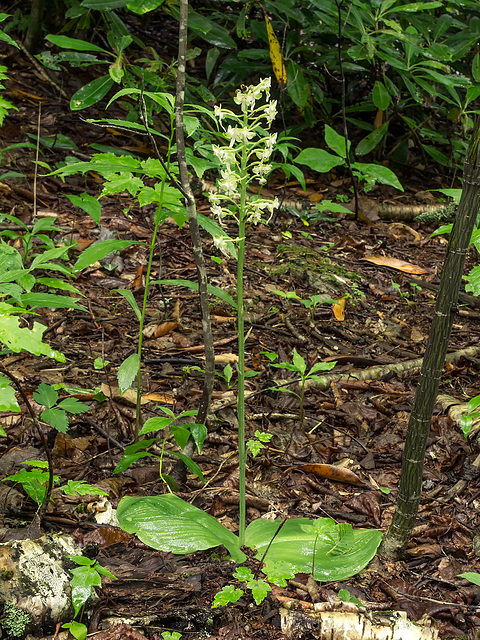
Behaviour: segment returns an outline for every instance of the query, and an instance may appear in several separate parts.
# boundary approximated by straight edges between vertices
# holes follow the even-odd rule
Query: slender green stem
[[[152,265],[155,249],[156,240],[159,228],[162,221],[161,211],[163,199],[164,188],[167,176],[162,177],[159,205],[159,209],[156,214],[153,234],[149,250],[149,258],[146,272],[144,292],[139,327],[138,347],[137,351],[139,360],[137,379],[136,419],[135,424],[135,442],[137,441],[141,425],[141,357],[143,341],[143,332],[150,282]],[[170,143],[169,145],[167,160],[167,166],[169,165],[170,153]]]
[[[247,166],[247,150],[245,145],[242,151],[241,162],[241,184],[238,231],[239,235],[238,246],[237,279],[237,297],[238,351],[239,355],[238,366],[238,384],[237,407],[238,431],[239,461],[239,538],[240,546],[245,546],[246,504],[246,455],[245,432],[245,344],[244,321],[243,278],[245,247],[246,221],[246,204],[248,177]],[[245,117],[245,127],[247,122]]]

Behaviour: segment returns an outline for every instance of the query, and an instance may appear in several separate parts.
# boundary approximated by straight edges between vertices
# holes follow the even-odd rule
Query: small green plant
[[[165,631],[161,633],[162,638],[165,640],[180,640],[182,634],[178,632],[174,631],[174,632]]]
[[[273,436],[274,435],[265,432],[261,432],[257,429],[255,432],[255,438],[247,441],[246,446],[248,450],[249,450],[253,457],[256,457],[265,446],[269,443]]]
[[[63,624],[62,627],[68,629],[73,636],[78,640],[85,640],[88,631],[86,625],[81,622],[84,607],[91,596],[94,588],[102,586],[101,575],[114,579],[118,579],[113,574],[99,564],[95,560],[82,556],[68,556],[68,558],[79,566],[69,571],[74,575],[71,582],[72,593],[71,597],[74,610],[74,619],[80,614],[80,621],[73,621]]]
[[[271,362],[271,366],[278,368],[282,368],[296,373],[300,376],[299,380],[292,380],[292,384],[297,381],[301,384],[299,392],[282,387],[276,387],[275,390],[281,392],[289,393],[297,397],[300,403],[300,426],[302,429],[304,422],[304,404],[305,388],[307,380],[321,380],[316,374],[321,371],[329,371],[335,366],[336,362],[316,362],[307,372],[307,364],[304,358],[294,349],[292,359],[292,364],[288,363],[275,363],[273,362],[279,355],[265,351],[265,354]]]
[[[358,605],[359,606],[363,606],[363,604],[359,599],[354,596],[353,597],[347,589],[340,589],[338,593],[338,597],[345,602],[351,602]]]
[[[302,150],[295,160],[295,162],[306,166],[315,171],[322,173],[327,173],[337,166],[347,166],[347,148],[344,137],[339,134],[327,124],[325,126],[325,141],[327,145],[334,153],[334,155],[322,149],[314,148],[309,148]],[[359,181],[364,183],[364,188],[365,192],[370,191],[376,183],[384,184],[392,186],[403,192],[403,188],[395,174],[389,169],[381,165],[367,163],[353,162],[351,165],[354,175]],[[335,206],[345,210],[341,205],[334,205],[334,203],[330,203],[329,207]],[[348,141],[348,151],[350,154],[350,141]]]
[[[64,398],[63,400],[59,400],[59,396],[58,392],[53,386],[43,383],[41,383],[33,394],[34,400],[39,404],[45,406],[45,408],[40,415],[40,419],[42,420],[59,432],[66,433],[68,429],[69,423],[68,413],[75,414],[80,414],[90,411],[90,407],[86,404],[73,397]]]
[[[207,433],[205,425],[192,422],[187,424],[178,424],[176,423],[197,414],[197,410],[184,411],[177,416],[167,407],[160,407],[161,411],[167,415],[163,417],[152,417],[145,422],[139,434],[141,436],[163,430],[167,432],[165,436],[139,440],[126,448],[122,459],[113,472],[120,473],[126,470],[132,464],[143,457],[156,457],[160,460],[159,475],[170,491],[178,489],[172,477],[162,472],[163,460],[167,440],[172,435],[176,443],[183,450],[192,436],[199,454]],[[204,482],[203,475],[199,466],[188,456],[180,452],[170,451],[170,453],[180,458],[191,472]],[[161,451],[160,456],[142,449],[147,449],[157,442],[161,442]]]
[[[279,290],[276,290],[272,292],[287,300],[298,300],[306,309],[310,310],[311,317],[312,323],[314,320],[314,314],[317,307],[324,304],[336,304],[335,300],[327,298],[323,295],[318,294],[312,296],[308,299],[303,299],[294,292],[291,291],[287,292],[283,292]]]
[[[214,112],[215,120],[221,129],[218,134],[224,145],[213,147],[213,153],[218,162],[221,178],[217,182],[218,191],[209,195],[212,211],[221,221],[232,216],[239,227],[235,242],[237,250],[237,299],[232,306],[237,310],[238,354],[237,377],[238,391],[237,396],[239,471],[239,536],[233,533],[212,516],[170,493],[157,496],[122,498],[117,509],[117,516],[122,529],[135,534],[144,542],[155,548],[182,554],[223,545],[236,562],[241,563],[247,559],[241,547],[246,545],[257,550],[257,560],[268,554],[267,562],[289,561],[303,571],[311,572],[314,547],[316,555],[315,578],[332,580],[358,572],[372,559],[383,534],[374,530],[354,530],[353,545],[347,549],[336,543],[340,534],[339,527],[331,518],[325,522],[326,534],[322,538],[302,530],[301,525],[310,523],[306,517],[283,522],[280,533],[278,523],[258,518],[246,526],[246,472],[247,450],[245,439],[245,315],[243,289],[246,235],[250,226],[266,220],[278,203],[260,196],[247,197],[249,184],[254,181],[262,188],[272,167],[269,161],[275,147],[277,136],[268,132],[276,113],[276,102],[270,100],[270,79],[263,79],[259,85],[246,87],[236,93],[234,101],[238,108],[238,113],[216,105]],[[307,372],[305,362],[296,354],[295,365],[287,365],[298,371],[305,391],[305,382],[314,378],[316,371],[332,369],[333,363],[318,363]],[[222,251],[228,251],[231,238],[223,233],[213,238],[217,248]]]
[[[249,590],[257,606],[262,603],[272,589],[269,582],[282,587],[287,585],[287,580],[292,578],[301,570],[290,562],[267,563],[262,570],[266,579],[254,575],[251,569],[247,567],[241,566],[234,572],[233,577],[243,584],[245,589],[238,588],[231,584],[225,586],[215,596],[212,604],[212,608],[216,608],[222,606],[226,606],[239,600],[245,593],[244,589]]]
[[[400,285],[391,278],[391,284],[394,289],[400,294],[401,298],[405,300],[409,307],[414,307],[415,305],[416,294],[422,290],[421,286],[415,283],[408,283],[412,289],[411,293],[407,291],[402,291]]]
[[[21,463],[34,468],[27,470],[23,468],[17,473],[2,479],[2,481],[11,481],[22,485],[24,490],[38,505],[42,504],[45,498],[48,484],[50,479],[49,465],[47,461],[35,460],[32,460]],[[100,495],[104,496],[109,495],[105,491],[83,481],[77,481],[69,480],[66,484],[59,488],[67,495],[73,495],[76,493],[79,495]],[[60,482],[60,476],[52,475],[53,485]]]

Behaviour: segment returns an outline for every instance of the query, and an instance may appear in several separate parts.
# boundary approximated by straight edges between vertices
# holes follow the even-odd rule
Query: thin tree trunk
[[[205,346],[205,379],[202,397],[197,419],[198,423],[205,423],[209,408],[213,389],[215,368],[213,341],[207,285],[207,277],[196,210],[195,199],[190,185],[185,154],[185,143],[183,125],[183,117],[186,71],[186,55],[188,28],[188,0],[180,0],[179,44],[178,53],[178,71],[176,87],[176,104],[175,108],[176,126],[177,156],[182,187],[185,194],[188,219],[199,283],[199,293],[202,322],[203,335]]]
[[[447,249],[434,316],[421,371],[420,380],[416,393],[408,426],[404,451],[398,499],[395,513],[380,550],[380,556],[394,558],[402,554],[410,539],[417,515],[421,496],[422,478],[426,447],[434,406],[436,402],[439,384],[443,369],[458,298],[466,258],[480,203],[480,119],[477,119],[472,136],[464,167],[464,183],[456,219],[454,223]]]

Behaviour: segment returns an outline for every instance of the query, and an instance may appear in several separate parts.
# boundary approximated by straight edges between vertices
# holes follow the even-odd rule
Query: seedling
[[[82,617],[84,607],[91,596],[94,587],[102,587],[101,575],[117,579],[113,574],[99,564],[95,560],[82,556],[68,556],[69,559],[76,563],[78,567],[70,570],[73,575],[71,583],[72,592],[71,597],[74,610],[74,619],[80,614],[80,621]],[[78,640],[85,640],[87,633],[87,627],[83,623],[74,620],[70,622],[63,624],[62,628],[69,629],[70,633]]]
[[[255,439],[248,440],[246,444],[247,448],[251,453],[253,457],[256,457],[265,446],[270,441],[274,434],[270,434],[256,430],[255,433]]]
[[[313,365],[309,371],[307,371],[307,365],[305,359],[294,349],[293,354],[292,363],[271,363],[271,366],[278,368],[283,368],[296,373],[300,376],[300,380],[292,380],[292,384],[297,381],[300,382],[300,389],[299,393],[290,389],[283,387],[277,387],[273,389],[280,392],[289,393],[297,397],[300,403],[300,428],[302,428],[304,423],[304,403],[305,387],[307,380],[313,380],[320,381],[319,376],[315,375],[319,371],[329,371],[335,366],[336,362],[318,362]],[[276,359],[277,355],[265,352],[265,354],[271,360]]]
[[[25,492],[40,506],[44,501],[50,476],[48,461],[32,460],[21,463],[34,468],[28,471],[23,468],[16,474],[3,478],[2,481],[11,481],[22,485]],[[77,481],[69,480],[66,485],[59,488],[67,495],[72,495],[76,493],[80,495],[95,495],[108,496],[107,492],[83,481]],[[60,476],[53,475],[53,485],[60,482]]]
[[[472,428],[474,421],[480,419],[480,412],[477,411],[480,406],[480,394],[470,400],[468,404],[468,413],[461,417],[460,425],[463,433],[466,438],[468,437]]]
[[[234,572],[233,577],[244,584],[245,589],[237,588],[232,584],[224,586],[215,596],[211,608],[215,608],[237,602],[245,593],[244,589],[248,590],[251,594],[257,605],[262,603],[272,589],[269,582],[284,588],[287,584],[287,580],[293,578],[301,570],[296,566],[286,561],[279,561],[275,563],[267,563],[262,571],[265,575],[266,579],[260,578],[252,572],[251,568],[241,566]]]
[[[166,417],[152,417],[145,422],[139,434],[140,436],[166,429],[168,433],[163,437],[157,437],[146,440],[139,440],[126,448],[122,459],[113,472],[120,473],[126,470],[132,464],[143,457],[156,457],[160,460],[159,473],[160,477],[170,491],[177,489],[176,484],[172,477],[162,472],[164,452],[168,438],[171,434],[179,448],[184,449],[190,437],[192,437],[199,453],[208,432],[204,424],[190,423],[180,425],[176,422],[197,414],[196,410],[185,411],[177,416],[168,407],[160,407],[161,412],[166,413]],[[169,452],[180,458],[191,472],[204,482],[204,478],[200,468],[188,455],[174,451]],[[160,456],[141,449],[147,449],[156,442],[161,442],[161,451]]]

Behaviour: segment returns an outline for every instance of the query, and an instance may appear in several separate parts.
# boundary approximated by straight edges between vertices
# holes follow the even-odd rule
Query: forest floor
[[[398,489],[403,444],[420,368],[407,365],[424,355],[447,242],[444,236],[429,238],[436,226],[379,219],[379,204],[419,205],[436,203],[430,189],[451,187],[437,173],[414,169],[399,176],[406,193],[383,187],[361,197],[361,218],[343,215],[327,220],[315,215],[315,203],[346,194],[352,202],[348,181],[339,176],[309,176],[308,193],[274,175],[266,191],[284,200],[303,201],[309,224],[283,206],[267,226],[261,224],[249,230],[244,284],[248,318],[247,369],[258,374],[247,380],[247,436],[261,430],[274,436],[256,458],[249,456],[247,474],[247,520],[273,514],[279,518],[327,516],[358,527],[385,530],[391,521]],[[457,575],[480,570],[478,546],[480,478],[475,462],[480,450],[476,438],[466,439],[447,409],[480,394],[480,354],[456,357],[445,365],[439,392],[452,398],[436,406],[426,455],[421,503],[416,528],[403,561],[373,562],[364,572],[347,580],[313,586],[306,575],[299,575],[284,588],[276,588],[259,607],[247,596],[224,608],[210,609],[216,592],[231,581],[232,567],[221,550],[178,556],[148,548],[121,530],[96,524],[94,497],[64,496],[56,492],[43,524],[45,531],[70,533],[81,546],[96,545],[98,561],[118,578],[106,579],[88,629],[99,638],[117,638],[113,631],[103,631],[106,618],[116,617],[129,623],[118,637],[161,638],[162,631],[179,631],[183,638],[283,638],[278,607],[289,598],[304,602],[335,601],[341,588],[373,607],[406,611],[413,621],[429,616],[442,637],[475,637],[479,627],[478,589]],[[144,458],[120,475],[112,473],[133,437],[135,409],[130,399],[118,396],[116,369],[137,347],[138,323],[130,305],[115,289],[129,289],[140,301],[148,253],[146,245],[136,244],[122,252],[111,264],[94,265],[76,278],[87,311],[39,308],[37,319],[47,327],[44,339],[66,356],[66,365],[20,353],[2,356],[2,363],[18,379],[37,410],[31,394],[41,382],[77,388],[75,395],[92,407],[88,414],[74,416],[67,434],[48,431],[55,469],[62,482],[82,479],[107,491],[114,509],[124,495],[151,496],[167,492],[159,477],[158,458]],[[153,286],[148,302],[142,384],[144,419],[160,414],[158,402],[177,412],[198,408],[202,385],[203,346],[197,294],[185,288]],[[2,146],[37,138],[37,118],[41,104],[41,122],[42,158],[52,166],[69,154],[85,160],[95,143],[132,150],[146,158],[145,140],[87,124],[21,54],[8,56],[9,77],[6,95],[17,107],[1,128]],[[208,436],[200,454],[194,456],[208,484],[191,475],[178,493],[234,530],[238,530],[238,458],[234,391],[221,376],[227,363],[234,364],[237,346],[236,322],[225,302],[212,302],[217,373]],[[66,179],[39,176],[37,184],[38,216],[56,216],[57,240],[74,238],[80,251],[99,238],[94,221],[71,205],[65,194],[101,194],[101,180],[90,174]],[[2,171],[21,171],[27,177],[0,181],[0,210],[32,223],[34,150],[16,149],[3,154]],[[334,382],[325,390],[310,388],[305,397],[303,424],[297,397],[274,388],[294,374],[271,366],[265,352],[278,354],[278,362],[291,362],[294,347],[309,362],[336,361]],[[187,224],[181,230],[169,219],[160,229],[153,278],[195,280],[196,274]],[[0,440],[0,478],[19,471],[22,462],[45,457],[29,416],[24,412],[1,417],[9,438]],[[151,237],[153,212],[126,195],[104,197],[101,223],[114,237],[145,242]],[[35,506],[17,486],[15,491],[1,487],[3,540],[11,539],[34,516]],[[449,354],[480,344],[480,304],[460,302],[449,345]],[[203,235],[210,283],[234,295],[236,264],[233,259],[209,260],[219,255],[209,235]],[[360,482],[325,475],[325,464],[355,472]],[[344,310],[327,302],[306,308],[313,295],[345,302]],[[69,96],[83,79],[68,78],[64,87]],[[109,362],[107,371],[93,368],[98,356]],[[207,199],[198,198],[198,212],[209,214]],[[93,399],[100,388],[108,399],[103,403]],[[173,456],[166,458],[164,473],[174,464]],[[404,372],[391,368],[404,362]],[[470,252],[469,268],[477,257]]]

